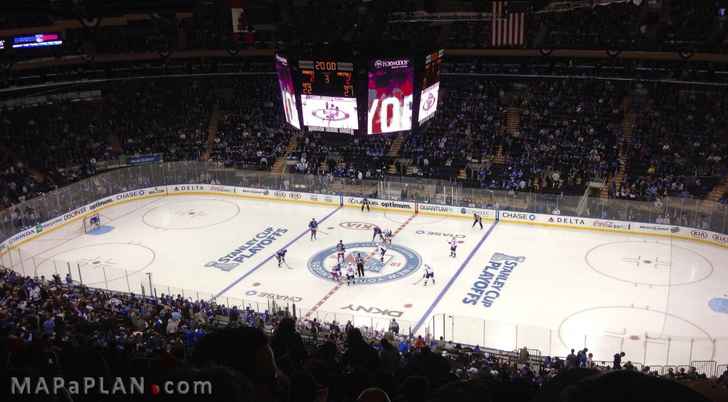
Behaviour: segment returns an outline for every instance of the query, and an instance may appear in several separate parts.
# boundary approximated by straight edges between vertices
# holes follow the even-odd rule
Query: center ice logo
[[[410,275],[419,269],[422,263],[422,259],[414,250],[398,245],[389,245],[383,261],[381,262],[377,244],[371,242],[345,243],[346,252],[345,261],[342,265],[342,273],[344,273],[349,262],[355,263],[357,254],[361,254],[365,261],[365,278],[357,283],[376,284],[388,282],[400,279]],[[336,246],[321,251],[313,256],[308,262],[309,271],[318,277],[327,280],[334,281],[331,272],[337,261]]]
[[[312,111],[312,115],[317,118],[321,120],[330,122],[339,121],[345,120],[349,118],[349,114],[339,109],[339,107],[334,105],[333,103],[331,104],[326,103],[325,108],[323,109],[317,109]]]

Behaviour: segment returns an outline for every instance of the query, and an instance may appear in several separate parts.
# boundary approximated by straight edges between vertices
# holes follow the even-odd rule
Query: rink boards
[[[471,219],[475,212],[486,220],[513,223],[606,232],[671,237],[715,245],[728,248],[728,235],[711,231],[672,225],[653,224],[589,218],[476,208],[387,200],[369,199],[371,209],[392,212],[419,214]],[[169,196],[202,195],[230,196],[234,197],[281,202],[288,202],[335,207],[361,208],[363,198],[338,195],[333,195],[204,184],[186,184],[144,188],[108,196],[68,212],[62,215],[20,232],[0,243],[0,255],[7,254],[11,250],[31,240],[49,233],[110,207],[137,200]]]

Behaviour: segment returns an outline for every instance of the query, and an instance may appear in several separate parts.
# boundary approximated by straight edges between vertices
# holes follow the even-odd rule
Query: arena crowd
[[[351,323],[323,322],[293,316],[291,308],[256,311],[249,307],[238,308],[205,301],[187,299],[179,295],[165,295],[155,298],[90,289],[61,276],[30,278],[4,269],[0,270],[0,351],[8,383],[10,376],[62,377],[70,381],[89,376],[111,379],[126,376],[143,377],[146,384],[168,381],[211,381],[213,394],[203,399],[217,401],[317,401],[442,401],[456,399],[462,401],[622,401],[626,400],[707,401],[717,393],[728,396],[728,372],[720,373],[720,377],[708,379],[693,367],[658,371],[629,362],[624,354],[616,353],[613,362],[595,362],[586,348],[562,357],[541,356],[526,348],[510,353],[403,334],[395,320],[386,333],[352,327]],[[54,401],[147,400],[138,396],[103,395],[94,393],[89,395],[57,396]],[[160,394],[161,400],[201,400],[199,395]],[[10,400],[49,400],[41,397],[27,399],[7,394]],[[3,384],[3,393],[10,391],[10,384]]]

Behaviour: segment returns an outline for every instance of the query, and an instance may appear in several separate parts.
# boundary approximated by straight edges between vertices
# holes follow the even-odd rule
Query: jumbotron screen
[[[397,59],[378,59],[370,63],[368,74],[368,134],[378,134],[409,130],[412,128],[412,112],[414,77],[414,69],[411,60],[404,58]]]
[[[423,123],[432,117],[436,113],[439,94],[440,68],[444,54],[444,50],[440,50],[426,56],[423,82],[419,108],[418,123]]]
[[[299,67],[301,74],[301,96],[303,119],[304,125],[315,129],[344,129],[339,131],[350,131],[358,129],[358,123],[357,102],[354,84],[352,63],[327,60],[299,60]]]
[[[276,70],[282,99],[286,122],[298,129],[301,129],[300,124],[297,106],[296,105],[295,89],[288,61],[286,58],[276,54]]]
[[[303,118],[303,122],[305,126],[317,128],[324,130],[331,128],[340,129],[354,130],[358,129],[358,125],[357,102],[356,98],[332,97],[329,96],[301,95]]]

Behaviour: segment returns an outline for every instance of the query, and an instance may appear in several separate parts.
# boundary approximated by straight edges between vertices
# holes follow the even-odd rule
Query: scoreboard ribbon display
[[[378,59],[370,63],[368,75],[368,114],[367,118],[368,134],[378,134],[409,130],[412,128],[412,113],[414,69],[410,59]]]

